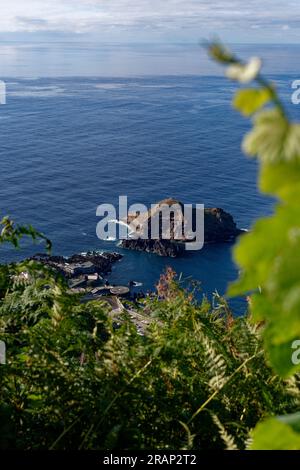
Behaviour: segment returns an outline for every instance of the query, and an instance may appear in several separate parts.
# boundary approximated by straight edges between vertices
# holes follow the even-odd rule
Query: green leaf
[[[300,450],[300,435],[299,431],[300,423],[300,417],[298,412],[298,414],[275,418],[271,418],[257,425],[253,433],[253,443],[251,447],[252,450]]]
[[[280,110],[276,109],[262,111],[254,117],[254,127],[252,131],[245,136],[242,147],[245,153],[253,156],[257,156],[261,159],[262,163],[276,163],[284,161],[292,162],[300,159],[300,124],[290,124]]]
[[[259,185],[262,192],[276,195],[290,204],[298,204],[298,200],[300,192],[300,160],[290,162],[285,162],[267,163],[263,165],[260,172]]]
[[[259,322],[264,321],[264,327],[263,332],[266,349],[273,366],[280,375],[285,376],[300,370],[300,365],[292,363],[292,344],[295,339],[300,339],[300,278],[299,274],[300,270],[300,230],[299,207],[297,203],[287,209],[285,205],[278,205],[274,215],[270,217],[257,222],[250,233],[242,236],[234,252],[235,261],[243,268],[239,280],[229,287],[229,295],[237,295],[253,292],[250,305],[253,321]]]
[[[300,412],[298,412],[296,413],[290,414],[282,416],[277,417],[280,421],[290,426],[295,432],[300,433]]]
[[[269,102],[273,98],[270,90],[266,88],[251,88],[247,89],[239,90],[236,94],[233,101],[233,106],[238,110],[245,116],[250,116],[256,112]]]
[[[40,394],[31,394],[27,396],[28,399],[32,401],[38,401],[42,400],[43,396]]]

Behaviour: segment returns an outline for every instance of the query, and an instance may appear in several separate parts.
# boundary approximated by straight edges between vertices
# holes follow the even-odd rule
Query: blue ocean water
[[[173,197],[187,203],[204,203],[206,207],[221,207],[232,214],[240,228],[250,228],[254,220],[271,212],[273,200],[259,194],[256,188],[257,167],[255,161],[245,158],[240,149],[242,136],[249,129],[249,123],[241,118],[231,107],[230,102],[236,87],[221,76],[171,75],[107,77],[102,76],[33,78],[7,77],[7,104],[0,107],[0,215],[8,214],[19,223],[31,223],[53,241],[54,253],[66,255],[89,250],[120,250],[114,242],[103,242],[96,238],[96,207],[103,203],[118,204],[118,195],[127,195],[130,203],[140,202],[148,205],[167,197]],[[115,283],[126,283],[132,279],[143,283],[143,289],[152,288],[167,265],[185,276],[201,281],[203,292],[210,294],[216,290],[223,295],[229,282],[236,278],[237,270],[231,258],[232,244],[209,245],[178,259],[168,259],[149,254],[121,250],[125,257],[114,266],[110,279]],[[272,76],[277,83],[292,114],[297,115],[298,107],[290,105],[291,83],[297,76],[291,73]],[[42,249],[41,245],[32,247],[26,245],[18,252],[5,247],[0,248],[0,262],[23,258]],[[243,308],[243,302],[238,301],[239,308]]]

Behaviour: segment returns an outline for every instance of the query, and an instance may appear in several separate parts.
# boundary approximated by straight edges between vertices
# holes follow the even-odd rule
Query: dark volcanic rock
[[[118,253],[112,253],[108,252],[100,253],[94,252],[90,252],[84,255],[79,254],[75,254],[68,258],[67,262],[71,264],[79,264],[87,262],[92,262],[94,266],[96,266],[99,273],[106,273],[111,271],[112,264],[121,259],[122,255]]]
[[[123,257],[121,254],[117,253],[104,252],[104,253],[93,252],[89,252],[85,254],[75,254],[67,258],[62,256],[49,256],[45,254],[38,254],[29,259],[38,261],[44,264],[52,267],[63,274],[66,275],[65,267],[69,265],[80,265],[85,263],[90,262],[94,265],[94,272],[101,274],[106,274],[112,271],[112,265]]]
[[[220,208],[206,208],[204,214],[204,231],[205,243],[212,243],[233,241],[236,237],[243,232],[237,227],[232,216]]]
[[[184,253],[185,249],[184,244],[167,240],[150,240],[135,239],[131,240],[123,240],[121,244],[122,247],[128,249],[147,252],[154,253],[160,256],[176,257]]]
[[[160,256],[164,256],[175,257],[179,256],[185,252],[185,240],[178,241],[174,235],[177,220],[171,217],[171,239],[164,239],[163,234],[159,232],[159,239],[151,239],[151,218],[158,216],[161,205],[166,205],[170,206],[177,203],[183,209],[183,204],[175,199],[169,198],[160,202],[153,208],[146,213],[142,214],[140,219],[142,227],[146,227],[150,236],[148,239],[134,238],[122,241],[121,245],[123,248],[154,253]],[[231,215],[220,208],[206,208],[204,211],[204,243],[214,243],[229,242],[234,241],[237,236],[242,233],[237,227]],[[127,222],[130,223],[136,218],[133,214],[128,214]],[[195,229],[194,222],[196,213],[194,208],[193,213],[193,229]]]

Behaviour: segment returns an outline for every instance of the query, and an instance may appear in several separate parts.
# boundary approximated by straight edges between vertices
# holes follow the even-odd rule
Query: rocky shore
[[[112,252],[105,252],[101,253],[93,251],[82,254],[75,254],[69,257],[57,256],[51,256],[44,254],[37,254],[30,259],[34,260],[51,267],[57,270],[67,278],[73,278],[79,275],[88,275],[97,274],[101,276],[105,275],[111,272],[113,264],[123,258],[120,253]]]

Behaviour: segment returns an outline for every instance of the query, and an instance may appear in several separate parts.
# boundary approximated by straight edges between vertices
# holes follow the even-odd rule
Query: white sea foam
[[[43,97],[56,97],[63,94],[65,91],[65,89],[57,86],[26,86],[24,89],[20,90],[12,91],[8,91],[8,95],[12,96],[23,97],[38,97],[36,98]]]
[[[180,84],[146,84],[138,83],[134,83],[131,85],[137,88],[141,88],[158,89],[166,89],[179,88],[181,87]]]
[[[109,223],[114,223],[118,225],[123,226],[127,228],[128,228],[128,235],[129,237],[134,234],[135,234],[135,231],[133,230],[132,229],[126,222],[115,219],[111,219],[110,221],[109,219]]]
[[[133,281],[133,286],[135,287],[139,287],[143,286],[143,283],[141,282]]]
[[[99,83],[101,84],[97,84],[93,86],[98,89],[109,90],[124,88],[126,88],[126,84],[118,83]]]

